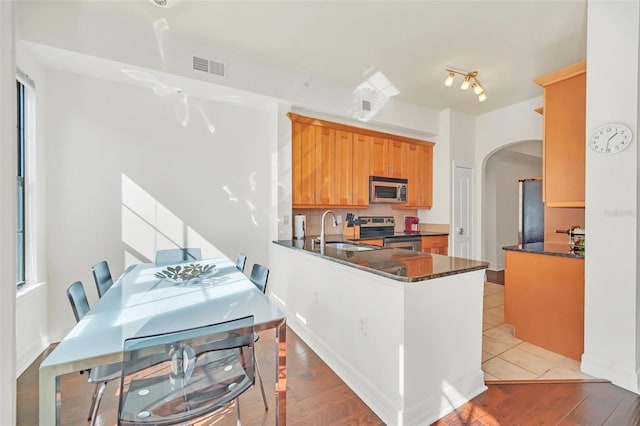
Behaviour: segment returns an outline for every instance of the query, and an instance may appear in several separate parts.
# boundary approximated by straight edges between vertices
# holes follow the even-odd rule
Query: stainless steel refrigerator
[[[536,179],[524,179],[519,181],[519,244],[542,242],[544,241],[544,205],[542,201],[542,180]]]

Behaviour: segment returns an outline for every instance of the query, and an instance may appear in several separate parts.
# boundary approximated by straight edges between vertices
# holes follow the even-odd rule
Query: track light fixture
[[[483,88],[480,83],[477,79],[478,72],[476,71],[469,72],[467,73],[449,69],[447,69],[448,75],[445,81],[445,86],[452,86],[454,78],[456,74],[463,76],[464,79],[460,87],[463,90],[467,90],[471,86],[473,91],[478,97],[479,102],[482,102],[486,100],[486,94]],[[473,84],[470,83],[473,79]]]

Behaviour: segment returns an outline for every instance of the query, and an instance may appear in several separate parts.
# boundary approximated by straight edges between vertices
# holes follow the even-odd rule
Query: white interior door
[[[464,258],[473,258],[473,236],[472,195],[472,183],[473,169],[465,166],[455,165],[454,170],[454,175],[453,212],[454,218],[453,222],[452,235],[453,256]]]

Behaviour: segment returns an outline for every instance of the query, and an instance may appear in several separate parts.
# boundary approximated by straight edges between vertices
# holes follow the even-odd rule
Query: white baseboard
[[[614,384],[637,394],[640,394],[640,371],[631,369],[626,369],[598,359],[589,355],[583,354],[581,361],[581,371],[592,376],[604,379],[609,380]]]

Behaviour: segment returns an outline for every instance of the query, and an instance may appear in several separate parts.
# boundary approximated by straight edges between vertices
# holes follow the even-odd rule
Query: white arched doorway
[[[483,260],[490,262],[489,271],[502,272],[504,268],[504,258],[502,246],[518,244],[518,180],[542,175],[542,140],[528,140],[509,143],[489,153],[483,161],[481,173],[483,177],[482,196],[482,225],[483,233],[482,246]]]

